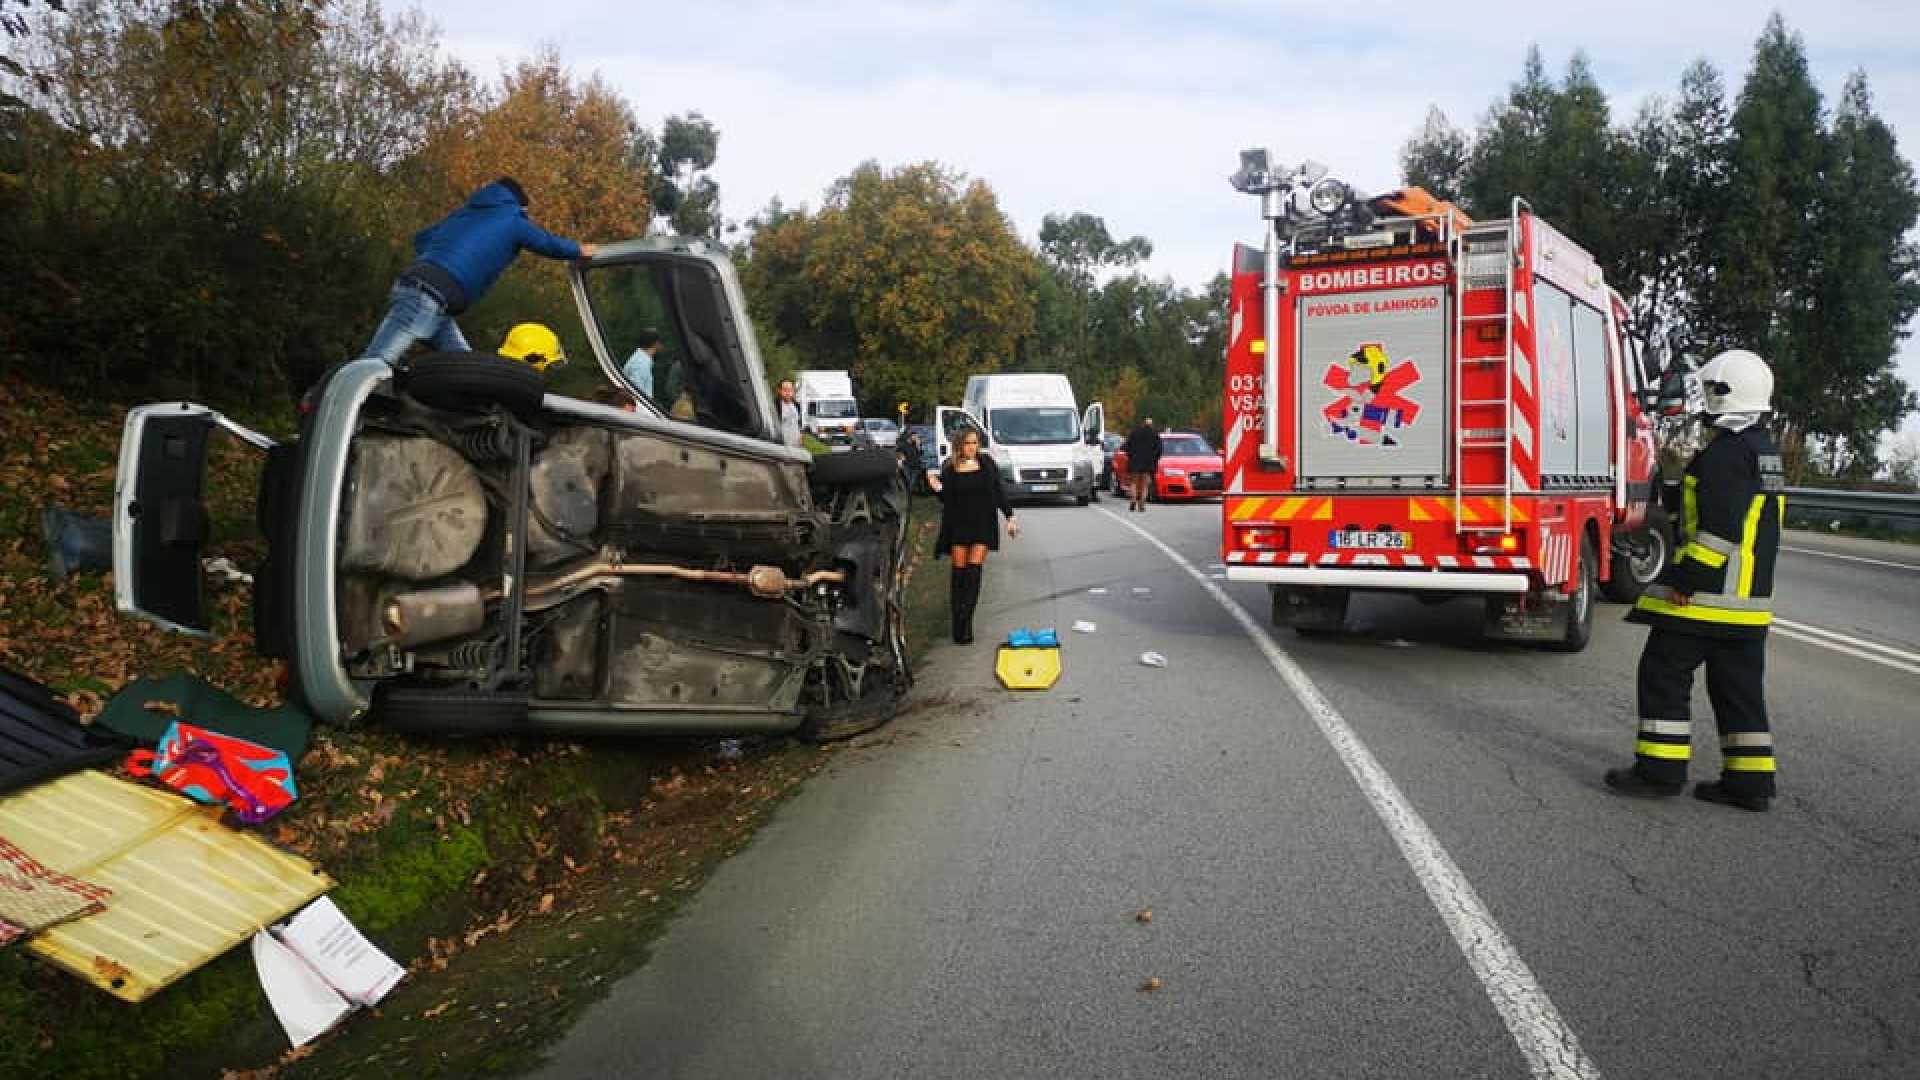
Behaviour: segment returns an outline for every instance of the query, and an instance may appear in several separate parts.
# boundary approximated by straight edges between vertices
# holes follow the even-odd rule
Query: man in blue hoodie
[[[471,351],[454,319],[484,294],[523,248],[553,259],[571,260],[592,257],[597,247],[554,235],[535,225],[527,216],[528,197],[519,183],[510,177],[503,177],[477,190],[464,206],[414,236],[415,260],[397,277],[390,295],[390,308],[363,355],[396,364],[414,343],[423,342],[435,351]]]

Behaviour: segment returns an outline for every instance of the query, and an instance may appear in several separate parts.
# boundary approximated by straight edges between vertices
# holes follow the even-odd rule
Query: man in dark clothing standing
[[[1154,427],[1152,417],[1144,417],[1126,438],[1121,449],[1127,460],[1127,481],[1130,499],[1129,512],[1144,512],[1163,449],[1161,436]]]
[[[1732,350],[1717,355],[1700,373],[1713,435],[1687,468],[1681,492],[1682,544],[1660,581],[1646,589],[1628,619],[1652,627],[1637,669],[1639,726],[1634,766],[1608,771],[1605,782],[1620,794],[1648,797],[1677,796],[1684,788],[1691,753],[1689,703],[1695,670],[1705,664],[1708,691],[1721,741],[1723,772],[1720,780],[1698,783],[1693,792],[1702,800],[1756,812],[1766,811],[1775,793],[1775,758],[1763,691],[1765,641],[1771,618],[1771,594],[1785,501],[1781,456],[1765,427],[1774,380],[1766,364],[1752,352]]]
[[[597,247],[553,235],[535,225],[527,216],[528,197],[512,177],[504,177],[475,191],[464,206],[414,236],[415,260],[398,276],[391,291],[389,310],[362,357],[378,358],[395,365],[413,344],[423,342],[436,351],[470,351],[469,345],[453,318],[476,304],[523,248],[553,259],[573,260],[593,256]]]

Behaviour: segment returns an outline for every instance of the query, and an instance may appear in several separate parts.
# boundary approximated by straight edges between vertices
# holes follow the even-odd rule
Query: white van
[[[824,442],[831,444],[851,444],[860,419],[858,404],[855,398],[849,373],[843,370],[809,370],[796,372],[796,402],[801,409],[803,430]]]
[[[1067,376],[1059,374],[997,374],[970,376],[965,389],[963,408],[940,406],[935,431],[941,461],[950,456],[952,437],[969,426],[982,434],[983,449],[995,459],[1010,498],[1068,496],[1081,505],[1098,500],[1098,481],[1103,463],[1104,407],[1096,402],[1080,412]]]

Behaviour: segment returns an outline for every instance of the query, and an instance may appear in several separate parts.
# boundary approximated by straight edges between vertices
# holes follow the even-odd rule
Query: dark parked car
[[[655,239],[610,245],[571,272],[584,330],[607,376],[633,398],[635,411],[547,394],[534,369],[482,353],[437,354],[396,371],[376,359],[342,365],[316,390],[297,441],[277,444],[203,407],[184,403],[142,406],[127,417],[115,506],[115,577],[120,607],[179,630],[208,632],[199,561],[208,522],[203,496],[207,438],[224,429],[267,451],[259,515],[269,552],[256,577],[255,632],[262,653],[287,660],[299,694],[320,718],[341,722],[366,712],[394,728],[431,732],[720,733],[795,731],[818,738],[853,733],[890,719],[907,684],[896,572],[909,532],[897,458],[889,448],[814,457],[782,444],[771,394],[731,260],[701,240]],[[653,326],[667,339],[653,398],[626,384],[617,364]]]
[[[1125,435],[1114,432],[1109,432],[1102,436],[1103,470],[1099,486],[1120,493],[1120,489],[1115,483],[1113,467],[1114,455],[1125,442]]]

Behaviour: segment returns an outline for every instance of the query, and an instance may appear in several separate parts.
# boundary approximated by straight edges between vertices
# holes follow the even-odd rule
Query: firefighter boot
[[[1694,789],[1694,796],[1700,800],[1759,813],[1769,811],[1771,799],[1766,796],[1745,794],[1730,789],[1720,781],[1710,781],[1697,783]]]
[[[1616,793],[1633,797],[1656,798],[1680,796],[1684,789],[1684,783],[1666,783],[1647,779],[1635,766],[1609,770],[1605,775],[1605,783]]]

